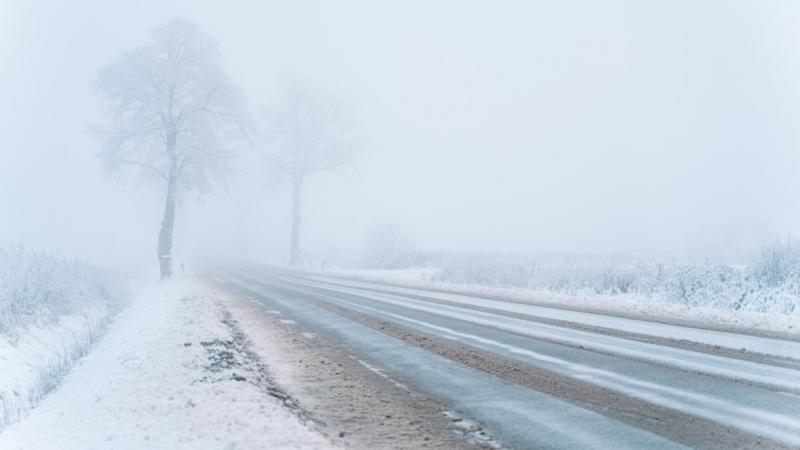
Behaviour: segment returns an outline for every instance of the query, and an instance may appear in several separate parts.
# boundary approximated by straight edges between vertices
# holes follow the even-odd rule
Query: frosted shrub
[[[800,245],[787,241],[774,243],[764,247],[747,266],[736,266],[706,262],[695,264],[670,264],[662,261],[609,256],[605,257],[550,255],[529,258],[510,255],[476,254],[466,255],[451,255],[443,259],[442,268],[435,279],[448,282],[555,292],[571,295],[633,295],[683,305],[787,314],[800,314]]]
[[[632,293],[649,294],[653,292],[660,280],[662,270],[660,266],[649,268],[643,264],[616,264],[606,258],[588,258],[561,256],[555,255],[529,258],[483,254],[453,255],[446,259],[438,276],[439,280],[465,284],[476,284],[500,287],[518,287],[539,290],[548,290],[572,294],[619,294]]]
[[[461,284],[476,284],[501,287],[529,287],[528,284],[531,280],[531,266],[502,256],[481,254],[472,254],[468,255],[452,255],[446,259],[439,274],[438,279]]]
[[[637,280],[643,275],[637,272],[637,268],[617,267],[607,267],[600,275],[599,285],[595,286],[595,291],[604,294],[623,294],[635,292],[637,285]]]
[[[751,266],[751,272],[754,279],[761,287],[776,287],[788,281],[800,277],[800,249],[796,244],[789,240],[784,242],[778,241],[764,247]]]
[[[23,246],[17,245],[0,249],[0,333],[9,332],[20,326],[47,323],[62,315],[77,311],[89,306],[106,307],[106,296],[95,270],[79,262],[69,261],[59,257],[26,250]]]
[[[666,279],[662,291],[663,298],[670,302],[683,304],[691,306],[706,306],[730,309],[741,309],[741,304],[746,292],[746,280],[741,271],[729,266],[709,263],[698,265],[684,265],[677,267],[674,273]]]
[[[76,360],[87,353],[92,343],[102,331],[110,315],[111,307],[97,271],[87,265],[56,256],[26,250],[22,245],[0,248],[0,352],[0,360],[22,361],[32,369],[32,373],[11,371],[10,377],[0,378],[0,398],[0,429],[17,420],[55,388],[73,366]]]

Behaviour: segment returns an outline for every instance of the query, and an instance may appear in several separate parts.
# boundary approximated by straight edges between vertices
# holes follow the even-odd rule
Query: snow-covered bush
[[[511,255],[471,254],[469,255],[451,255],[445,259],[437,278],[442,281],[466,284],[478,284],[499,287],[517,287],[529,289],[554,291],[571,294],[626,294],[631,293],[650,294],[662,283],[664,268],[662,264],[647,265],[640,262],[623,260],[613,257],[549,255],[536,257],[522,257]]]
[[[776,241],[762,248],[760,253],[755,259],[751,266],[751,273],[754,280],[761,287],[775,287],[800,277],[800,247],[795,243],[790,240],[784,241]]]
[[[748,264],[740,265],[719,264],[708,261],[700,263],[674,263],[667,258],[622,256],[550,255],[534,257],[488,254],[453,254],[445,258],[435,280],[453,283],[549,291],[572,295],[629,295],[684,305],[787,314],[800,314],[800,246],[790,241],[774,243],[764,247]]]
[[[21,244],[0,249],[0,333],[10,333],[21,327],[47,324],[64,315],[82,311],[88,308],[106,308],[108,300],[98,272],[89,266],[79,262],[66,260],[60,257],[26,250]]]
[[[501,287],[525,287],[526,282],[532,278],[529,269],[522,263],[509,261],[502,257],[494,255],[452,255],[447,258],[437,277],[439,279],[462,284],[474,284]]]
[[[727,265],[713,264],[707,262],[699,265],[681,265],[672,269],[671,273],[659,290],[662,297],[669,302],[684,304],[691,306],[705,306],[729,309],[741,309],[742,297],[746,289],[746,278],[742,271]]]

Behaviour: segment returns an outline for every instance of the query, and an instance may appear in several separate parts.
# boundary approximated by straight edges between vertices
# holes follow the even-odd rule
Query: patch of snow
[[[0,248],[0,429],[20,419],[45,396],[52,391],[102,332],[116,306],[109,296],[110,289],[116,284],[106,274],[78,261],[68,260],[57,255],[31,251],[20,244]]]
[[[426,268],[422,269],[398,269],[392,270],[370,269],[338,270],[332,272],[346,275],[373,278],[379,278],[387,280],[425,281],[433,280],[438,273],[439,269]]]
[[[0,431],[5,426],[19,420],[46,395],[54,388],[79,357],[83,356],[101,330],[108,316],[108,309],[97,306],[87,308],[84,312],[63,316],[54,322],[37,326],[30,326],[18,331],[15,337],[0,334],[0,411]]]
[[[485,433],[480,425],[464,416],[453,411],[444,411],[443,415],[449,419],[455,424],[455,426],[463,430],[469,441],[485,445],[492,448],[499,449],[503,446],[497,441],[493,439]]]

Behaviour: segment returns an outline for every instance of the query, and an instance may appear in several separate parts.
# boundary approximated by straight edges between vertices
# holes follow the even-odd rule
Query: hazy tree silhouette
[[[181,19],[176,19],[152,30],[150,42],[143,46],[126,51],[115,61],[100,70],[93,84],[97,95],[103,101],[106,111],[106,124],[93,128],[102,143],[101,157],[109,174],[129,174],[144,181],[158,183],[165,191],[165,204],[158,240],[157,251],[162,279],[172,275],[172,240],[176,205],[181,195],[193,190],[210,191],[216,183],[224,181],[235,146],[240,139],[246,136],[249,121],[242,94],[223,72],[220,62],[221,56],[215,43],[196,25]]]
[[[298,263],[300,256],[301,199],[304,183],[307,177],[318,172],[337,169],[352,164],[361,149],[352,112],[343,102],[298,76],[284,78],[280,100],[266,112],[265,136],[267,143],[267,171],[271,181],[290,183],[292,193],[290,264],[294,265]]]

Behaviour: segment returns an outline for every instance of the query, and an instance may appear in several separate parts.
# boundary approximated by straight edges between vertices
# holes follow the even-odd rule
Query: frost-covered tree
[[[266,114],[265,136],[267,143],[267,171],[271,182],[290,184],[292,193],[290,264],[294,265],[299,262],[300,254],[299,236],[300,232],[301,198],[304,183],[309,176],[319,172],[343,168],[354,162],[360,148],[354,119],[350,109],[341,101],[297,76],[284,78],[280,99]]]
[[[197,26],[184,20],[176,19],[152,30],[150,42],[143,46],[123,52],[119,58],[100,70],[93,84],[97,96],[104,102],[107,123],[93,128],[102,143],[101,157],[109,174],[127,174],[148,182],[157,182],[165,192],[165,204],[158,240],[157,252],[162,280],[172,274],[172,241],[176,204],[182,195],[193,190],[208,192],[218,183],[223,182],[236,145],[246,134],[249,121],[242,94],[222,71],[220,54],[214,41]]]

